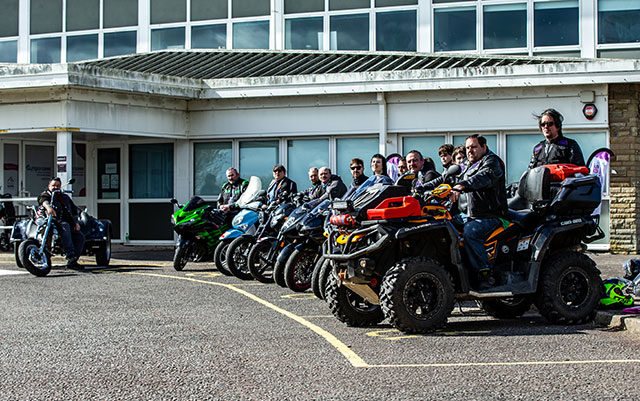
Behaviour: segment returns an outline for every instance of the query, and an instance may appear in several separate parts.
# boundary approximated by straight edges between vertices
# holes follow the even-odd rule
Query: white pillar
[[[384,91],[377,94],[377,101],[379,105],[379,150],[380,154],[387,156],[387,105]]]
[[[596,40],[597,36],[596,27],[597,11],[596,4],[596,0],[582,0],[579,8],[580,12],[581,56],[583,58],[596,58]]]
[[[56,141],[56,159],[57,163],[56,174],[61,180],[63,188],[67,189],[66,184],[72,177],[72,155],[73,151],[72,144],[72,132],[60,131],[62,132],[57,132]]]
[[[188,140],[176,140],[174,153],[175,157],[174,168],[175,166],[174,185],[174,197],[180,201],[180,203],[185,203],[191,198],[191,191],[190,191],[192,180],[191,174],[193,163],[191,159],[190,145]]]

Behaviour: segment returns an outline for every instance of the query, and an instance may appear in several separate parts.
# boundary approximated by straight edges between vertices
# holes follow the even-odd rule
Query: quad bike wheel
[[[583,253],[573,252],[557,253],[551,258],[547,258],[543,264],[537,292],[534,299],[535,305],[544,317],[551,322],[565,324],[582,324],[592,320],[595,316],[597,307],[603,294],[603,286],[599,271],[592,260]]]
[[[269,255],[273,253],[274,239],[270,240],[264,240],[257,243],[252,247],[247,258],[247,262],[249,270],[253,278],[262,283],[273,283],[273,271],[275,255]]]
[[[483,300],[481,302],[483,308],[487,313],[489,315],[495,318],[504,319],[510,319],[519,317],[531,309],[531,307],[533,300],[531,295],[521,295],[508,298],[502,298]]]
[[[109,266],[111,255],[111,235],[107,233],[107,238],[100,246],[95,256],[96,262],[97,265],[106,267]],[[175,257],[174,259],[174,268],[175,266]]]
[[[254,278],[250,273],[248,266],[247,259],[250,249],[255,242],[255,237],[244,235],[234,239],[229,246],[226,256],[226,265],[233,275],[242,280],[250,280]]]
[[[226,259],[227,251],[232,240],[230,239],[223,239],[218,245],[215,250],[214,255],[214,262],[216,267],[219,272],[227,276],[234,276],[231,272],[227,267]]]
[[[454,306],[455,295],[451,277],[447,271],[438,263],[434,260],[422,257],[404,259],[392,267],[384,276],[380,291],[380,301],[383,313],[397,329],[407,333],[426,333],[434,331],[444,326]]]
[[[371,326],[376,325],[382,321],[384,317],[380,306],[368,303],[361,297],[344,286],[339,284],[338,278],[333,273],[329,275],[326,288],[325,297],[331,311],[336,318],[349,326],[356,327]]]
[[[311,282],[311,286],[313,293],[316,297],[320,299],[324,299],[324,291],[321,290],[320,283],[320,279],[323,272],[323,268],[325,264],[329,266],[329,260],[324,258],[325,257],[320,257],[316,263],[312,275]]]
[[[27,239],[20,244],[19,251],[20,259],[24,267],[32,274],[39,277],[45,276],[50,272],[52,265],[50,255],[40,252],[40,246],[39,242],[33,239]]]
[[[284,270],[284,274],[285,282],[288,288],[295,292],[305,292],[311,285],[311,277],[319,255],[317,251],[304,249],[300,250],[296,249],[287,260]]]

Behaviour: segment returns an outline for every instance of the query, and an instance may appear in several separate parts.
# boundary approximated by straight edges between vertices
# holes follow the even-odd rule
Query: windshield
[[[246,207],[250,203],[255,200],[256,195],[262,190],[262,183],[260,178],[256,176],[251,176],[247,189],[243,193],[236,204],[241,208]]]
[[[363,192],[368,188],[374,185],[378,184],[385,185],[390,185],[394,183],[389,177],[381,175],[374,175],[369,178],[351,195],[347,198],[354,200]]]

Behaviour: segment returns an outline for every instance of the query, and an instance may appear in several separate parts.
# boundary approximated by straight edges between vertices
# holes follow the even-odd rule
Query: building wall
[[[611,164],[611,169],[616,171],[611,176],[611,202],[610,206],[611,220],[610,246],[612,251],[618,253],[638,253],[640,249],[638,238],[640,231],[640,220],[639,216],[640,206],[640,169],[638,168],[640,160],[640,138],[639,134],[640,122],[640,84],[618,84],[609,86],[609,105],[611,148],[616,154],[615,160]]]

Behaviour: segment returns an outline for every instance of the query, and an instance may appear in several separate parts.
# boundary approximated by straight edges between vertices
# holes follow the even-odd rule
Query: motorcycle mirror
[[[456,176],[462,172],[460,165],[456,164],[454,164],[447,169],[444,175],[445,177],[443,178],[447,179],[445,178]]]
[[[178,204],[178,200],[174,198],[173,197],[170,201],[171,204]]]
[[[74,178],[70,178],[72,179],[68,180],[67,185],[71,185],[75,183],[76,181],[76,179]]]

